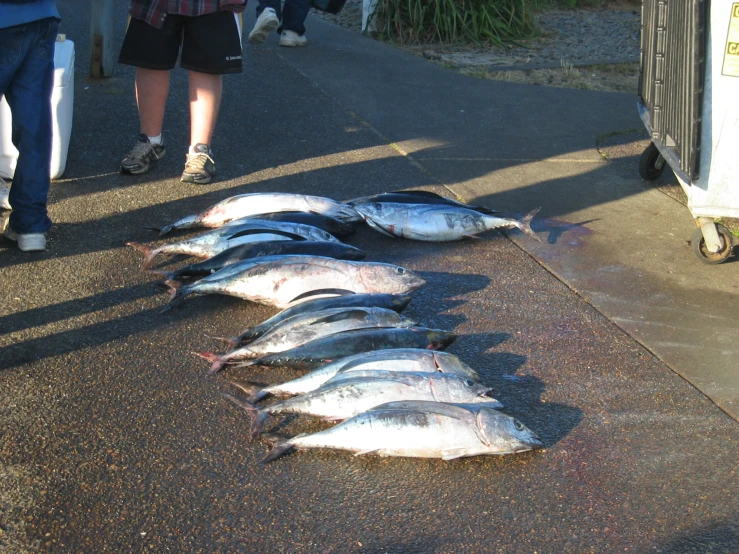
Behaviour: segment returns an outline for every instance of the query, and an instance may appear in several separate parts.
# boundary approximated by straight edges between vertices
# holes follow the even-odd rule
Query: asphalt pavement
[[[735,553],[739,551],[739,378],[737,372],[739,265],[734,259],[716,267],[699,263],[686,243],[695,228],[687,208],[639,179],[638,158],[646,143],[633,95],[538,87],[470,78],[313,17],[308,20],[308,48],[278,48],[276,34],[264,46],[245,46],[243,75],[228,76],[213,150],[218,172],[214,184],[199,186],[179,183],[189,138],[186,74],[174,71],[164,133],[168,155],[143,176],[119,175],[118,165],[138,134],[132,67],[118,66],[108,80],[89,79],[89,3],[73,0],[61,3],[62,30],[77,46],[74,125],[65,175],[51,186],[50,211],[54,224],[46,253],[28,254],[0,241],[0,477],[0,549],[9,552],[352,552],[370,553],[585,552]],[[519,233],[490,232],[455,244],[393,240],[365,227],[347,242],[366,250],[370,260],[398,263],[420,273],[427,281],[405,312],[427,326],[452,330],[460,336],[448,349],[480,372],[510,413],[541,435],[545,449],[516,455],[443,461],[351,456],[345,452],[299,451],[263,467],[258,463],[269,447],[248,441],[247,418],[221,395],[235,390],[229,381],[280,382],[298,375],[295,370],[241,368],[206,377],[207,363],[191,352],[218,348],[211,336],[228,336],[273,314],[276,310],[226,297],[197,297],[164,314],[158,310],[167,300],[153,275],[140,272],[142,256],[124,243],[159,241],[147,226],[160,226],[238,193],[272,191],[317,194],[341,200],[398,189],[424,189],[517,215],[543,207],[533,224],[541,243]],[[326,425],[293,416],[276,426],[287,435],[321,429]],[[123,37],[127,1],[116,1],[116,49]],[[606,136],[636,136],[610,157]],[[247,31],[253,23],[253,5],[244,19]]]

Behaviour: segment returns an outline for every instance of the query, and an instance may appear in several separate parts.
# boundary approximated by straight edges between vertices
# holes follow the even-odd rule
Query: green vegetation
[[[539,11],[553,6],[565,8],[589,8],[612,4],[614,0],[379,0],[372,17],[379,39],[406,45],[419,44],[459,44],[470,43],[478,45],[486,44],[501,45],[535,37],[539,33],[534,15]],[[639,5],[639,0],[622,0],[622,3]]]

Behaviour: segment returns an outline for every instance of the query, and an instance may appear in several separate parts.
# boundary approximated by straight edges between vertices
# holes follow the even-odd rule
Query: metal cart
[[[642,179],[657,180],[666,165],[670,166],[688,198],[688,207],[698,227],[691,240],[692,250],[701,261],[708,264],[723,263],[732,253],[735,239],[725,226],[715,223],[720,218],[739,218],[739,2],[724,0],[643,0],[642,7],[641,51],[638,110],[652,141],[641,157],[639,167]]]

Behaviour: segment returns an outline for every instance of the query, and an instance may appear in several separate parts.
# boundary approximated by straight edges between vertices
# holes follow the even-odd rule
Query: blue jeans
[[[281,0],[260,0],[256,10],[257,18],[267,6],[274,9],[281,24],[277,31],[279,33],[286,30],[290,30],[302,36],[306,30],[304,24],[311,7],[311,0],[285,0],[283,8]]]
[[[36,233],[45,233],[52,225],[47,213],[47,200],[50,181],[50,169],[52,145],[52,120],[51,97],[54,81],[54,52],[59,20],[49,18],[22,25],[0,29],[0,95],[5,95],[12,113],[12,142],[20,152],[8,200],[13,208],[9,221],[10,228],[19,234]]]

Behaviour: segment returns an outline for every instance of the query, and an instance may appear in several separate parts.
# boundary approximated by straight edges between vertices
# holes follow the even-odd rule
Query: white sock
[[[190,145],[189,148],[189,154],[192,155],[196,153],[194,149],[195,147],[195,145]],[[208,146],[208,155],[211,156],[212,154],[212,152],[210,148]]]
[[[149,136],[148,138],[150,143],[153,144],[158,145],[162,144],[162,135],[160,132],[160,134],[154,137]]]

